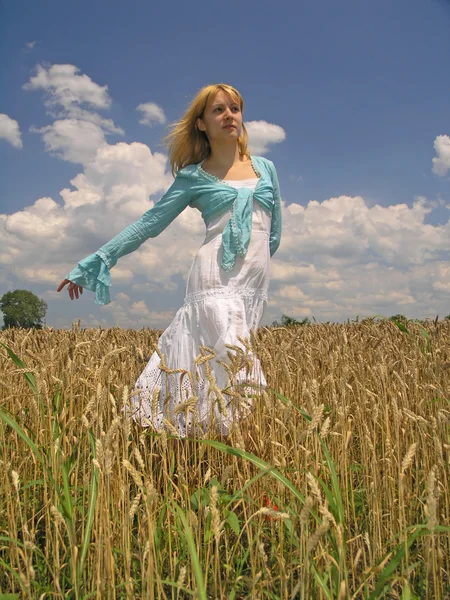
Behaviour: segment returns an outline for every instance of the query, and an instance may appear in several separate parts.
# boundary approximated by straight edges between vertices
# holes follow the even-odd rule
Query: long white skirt
[[[229,352],[239,355],[239,350],[229,350],[227,344],[246,350],[238,338],[248,338],[251,331],[259,326],[266,305],[270,274],[269,269],[270,253],[269,242],[271,215],[255,200],[253,208],[251,241],[245,257],[237,257],[233,271],[225,271],[220,266],[222,255],[222,233],[230,217],[229,211],[214,220],[207,229],[206,237],[193,262],[188,278],[184,303],[158,341],[158,351],[154,352],[135,384],[132,395],[131,414],[142,426],[152,426],[157,430],[165,429],[182,437],[193,433],[200,434],[212,425],[222,434],[228,434],[236,420],[248,417],[252,404],[251,394],[267,385],[259,360],[248,352],[240,356],[246,364],[233,376],[220,362],[230,363]]]

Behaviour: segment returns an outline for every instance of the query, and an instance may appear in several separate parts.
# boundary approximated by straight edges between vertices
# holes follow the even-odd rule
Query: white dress
[[[229,363],[228,351],[234,353],[227,345],[244,348],[238,337],[246,338],[259,326],[267,300],[270,255],[269,240],[272,215],[255,200],[253,207],[251,239],[246,256],[237,258],[233,270],[226,271],[220,267],[222,251],[222,233],[230,218],[230,209],[208,224],[204,242],[195,257],[188,276],[184,303],[158,341],[158,348],[167,369],[179,371],[172,373],[160,369],[161,361],[159,354],[155,351],[135,384],[132,395],[131,414],[142,426],[153,426],[157,431],[163,428],[182,437],[204,431],[211,423],[220,433],[227,434],[236,420],[245,417],[251,409],[252,401],[248,394],[267,385],[258,359],[248,354],[253,368],[243,367],[232,381],[226,369],[218,361]],[[246,180],[226,181],[229,186],[255,189],[258,177]],[[231,394],[216,392],[228,388],[240,392],[240,402]],[[200,361],[202,356],[211,356],[211,349],[215,356],[209,361]],[[250,382],[254,387],[243,387],[243,382]]]

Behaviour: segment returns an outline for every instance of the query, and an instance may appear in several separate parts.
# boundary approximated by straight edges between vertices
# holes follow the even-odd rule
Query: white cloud
[[[87,205],[102,205],[106,204],[111,208],[117,209],[121,205],[124,219],[138,217],[150,207],[148,197],[159,192],[164,191],[169,187],[174,178],[165,171],[167,159],[163,154],[157,153],[152,154],[148,146],[136,142],[129,144],[121,142],[113,145],[106,144],[98,147],[94,157],[85,168],[84,172],[77,175],[71,182],[74,191],[66,188],[60,191],[66,206],[71,208],[85,206],[87,212]],[[126,204],[128,210],[123,210]]]
[[[53,155],[66,161],[87,165],[94,158],[97,151],[100,147],[106,145],[104,133],[100,127],[91,122],[73,119],[56,120],[52,125],[39,128],[32,127],[30,131],[36,133],[40,133],[44,142],[46,150]]]
[[[107,109],[111,107],[112,101],[108,93],[108,86],[101,86],[94,82],[86,74],[80,75],[78,67],[68,64],[45,66],[37,65],[36,74],[22,87],[26,90],[42,90],[45,94],[45,104],[47,108],[47,113],[56,120],[51,124],[41,127],[32,126],[29,131],[41,134],[47,151],[63,160],[87,165],[93,158],[97,150],[106,144],[105,136],[110,134],[124,135],[123,129],[115,125],[111,119],[103,117],[92,109]]]
[[[305,207],[297,203],[283,204],[283,234],[280,248],[271,263],[272,280],[269,305],[263,322],[268,323],[284,314],[333,321],[376,314],[390,315],[402,312],[408,316],[444,316],[450,312],[449,253],[450,221],[439,226],[426,223],[431,212],[444,204],[418,196],[411,205],[400,203],[391,206],[369,205],[362,196],[343,196],[318,201],[310,200]],[[60,193],[61,204],[48,197],[39,198],[33,205],[9,215],[0,215],[0,261],[5,267],[0,277],[3,286],[10,290],[18,279],[22,286],[46,285],[49,302],[68,300],[67,291],[55,293],[60,281],[81,259],[93,252],[154,205],[153,200],[166,191],[173,180],[167,168],[167,157],[140,143],[107,143],[106,135],[121,130],[90,108],[107,108],[111,103],[106,86],[99,86],[70,65],[55,65],[47,68],[41,67],[29,84],[29,89],[42,89],[48,94],[47,105],[60,116],[53,124],[38,129],[49,152],[63,159],[82,164],[83,168]],[[112,270],[111,304],[101,308],[95,307],[93,294],[86,290],[84,296],[102,316],[89,315],[89,326],[119,324],[123,327],[166,327],[173,317],[194,256],[204,238],[204,224],[198,211],[188,208],[157,238],[150,239],[131,255],[124,256]],[[270,145],[285,140],[285,131],[276,125],[260,121],[247,123],[252,154],[264,155]],[[70,322],[58,316],[55,326],[70,326]]]
[[[111,105],[111,98],[109,97],[107,85],[101,86],[92,81],[90,77],[86,75],[78,75],[80,69],[70,64],[56,64],[46,67],[38,64],[36,68],[36,75],[32,76],[29,82],[23,85],[23,89],[28,90],[43,90],[47,95],[44,103],[48,106],[61,106],[68,110],[74,105],[79,105],[85,103],[97,109],[108,109]]]
[[[330,258],[338,264],[350,265],[360,262],[360,257],[364,256],[364,261],[373,260],[384,264],[393,262],[396,266],[406,266],[424,261],[431,258],[440,250],[444,251],[448,250],[448,227],[433,226],[424,222],[426,217],[437,204],[418,196],[411,207],[406,204],[399,204],[385,207],[378,205],[368,207],[362,197],[339,196],[320,202],[313,200],[304,208],[298,205],[291,205],[287,208],[286,223],[283,245],[285,252],[295,251],[307,256],[314,256],[314,265],[329,264]]]
[[[51,269],[43,267],[41,268],[37,266],[28,267],[26,266],[22,266],[15,269],[15,275],[26,281],[32,281],[36,283],[41,284],[49,285],[53,284],[58,277],[58,267]]]
[[[22,148],[23,144],[21,138],[21,134],[18,122],[7,115],[1,112],[0,117],[0,139],[5,139],[15,147],[18,148]]]
[[[159,327],[161,323],[170,322],[174,316],[175,311],[153,311],[149,309],[144,301],[139,301],[133,302],[127,294],[123,293],[119,293],[112,302],[105,307],[105,310],[110,313],[115,323],[119,323],[121,328]]]
[[[33,40],[35,41],[26,42],[26,44],[25,45],[27,50],[32,50],[38,42],[38,40]]]
[[[151,102],[142,103],[137,106],[136,110],[140,111],[143,115],[139,122],[141,124],[151,126],[154,124],[164,124],[166,121],[166,117],[163,109],[155,103]]]
[[[51,246],[56,247],[60,242],[64,240],[64,232],[59,229],[65,225],[65,221],[64,217],[61,213],[60,206],[49,197],[44,197],[39,199],[31,206],[25,208],[5,217],[5,229],[8,233],[24,243],[35,244],[40,244],[45,242],[47,246]]]
[[[450,221],[443,225],[431,225],[425,222],[431,211],[439,204],[418,196],[411,206],[401,203],[392,206],[370,205],[361,197],[340,196],[322,201],[312,200],[305,206],[297,204],[283,205],[283,235],[280,249],[271,261],[272,280],[269,305],[263,321],[267,324],[285,314],[333,321],[377,314],[391,315],[401,312],[409,316],[423,317],[449,314],[450,289],[448,264]],[[59,282],[82,258],[93,252],[154,205],[148,198],[164,192],[173,180],[166,170],[167,158],[160,153],[152,153],[146,144],[122,142],[114,145],[105,144],[99,147],[90,163],[71,182],[73,188],[61,190],[62,205],[49,198],[41,198],[32,205],[11,215],[0,215],[0,258],[7,274],[2,285],[10,288],[9,274],[29,285],[54,285],[47,292],[48,302],[53,302]],[[179,306],[184,284],[195,253],[203,241],[204,225],[199,212],[188,208],[161,235],[146,242],[136,252],[121,258],[112,271],[111,304],[100,309],[104,316],[103,325],[119,323],[123,327],[166,327]],[[86,290],[84,296],[93,302],[93,294]],[[67,300],[68,296],[65,290],[57,295]],[[159,298],[159,306],[154,303],[155,292]]]
[[[279,250],[272,260],[272,288],[266,322],[278,319],[283,313],[299,318],[306,317],[333,321],[378,314],[387,316],[398,313],[420,318],[449,315],[450,287],[447,283],[448,273],[450,221],[443,225],[431,225],[425,222],[427,215],[440,204],[418,196],[412,206],[401,204],[389,206],[368,206],[362,197],[341,196],[320,202],[311,200],[306,207],[294,204],[285,207],[283,217],[283,236]]]
[[[92,123],[104,130],[106,134],[110,134],[124,135],[124,130],[120,127],[116,126],[112,120],[103,117],[97,113],[85,110],[77,106],[71,106],[69,111],[66,114],[73,120],[77,120]],[[48,111],[50,112],[48,113],[57,118],[60,113]]]
[[[276,144],[280,143],[286,139],[286,135],[284,129],[278,125],[269,123],[265,121],[250,121],[244,123],[247,130],[249,139],[249,146],[253,154],[258,155],[264,155],[268,153],[270,144]]]
[[[445,176],[450,169],[450,137],[446,135],[440,135],[436,137],[434,142],[434,146],[437,156],[432,159],[433,167],[433,172],[437,175],[441,176]]]

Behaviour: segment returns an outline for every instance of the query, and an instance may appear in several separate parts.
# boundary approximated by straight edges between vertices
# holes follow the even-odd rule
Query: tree
[[[408,320],[409,319],[405,316],[401,314],[397,314],[390,317],[389,316],[389,320],[403,322],[407,322]]]
[[[45,316],[47,309],[47,303],[28,290],[15,290],[12,292],[8,292],[0,298],[0,310],[2,311],[4,322],[3,329],[10,327],[20,327],[28,329],[33,328],[42,329],[42,320]]]
[[[283,314],[281,319],[281,323],[274,321],[271,326],[284,326],[301,325],[310,324],[310,320],[306,317],[300,321],[292,317]]]

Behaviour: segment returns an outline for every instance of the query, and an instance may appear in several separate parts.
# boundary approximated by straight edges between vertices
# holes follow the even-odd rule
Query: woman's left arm
[[[110,303],[109,287],[111,286],[111,276],[110,269],[115,266],[119,258],[135,251],[149,238],[158,236],[188,205],[191,198],[190,192],[191,180],[184,170],[177,174],[173,183],[160,200],[138,220],[125,228],[95,252],[79,261],[74,269],[64,279],[96,293],[95,303],[102,305]]]
[[[274,205],[272,215],[270,238],[270,256],[272,256],[277,250],[280,244],[281,239],[282,227],[281,204],[281,199],[279,183],[276,169],[274,164],[272,161],[268,161],[270,166],[272,185],[273,185],[274,201]]]

